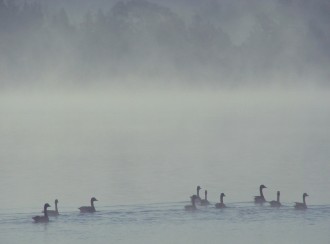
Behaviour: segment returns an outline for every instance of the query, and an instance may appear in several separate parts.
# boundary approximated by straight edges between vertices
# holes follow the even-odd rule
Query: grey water
[[[212,206],[206,207],[201,207],[195,212],[183,211],[184,202],[171,203],[109,206],[99,207],[97,212],[90,214],[79,214],[75,209],[65,208],[59,217],[52,217],[48,224],[36,224],[31,222],[30,218],[33,211],[29,213],[13,212],[1,213],[0,217],[1,243],[139,243],[217,243],[221,242],[230,243],[312,243],[316,241],[320,243],[328,243],[330,236],[329,230],[330,218],[330,205],[324,205],[310,206],[307,211],[296,211],[289,205],[276,209],[266,206],[260,207],[248,202],[227,204],[228,208],[219,210]]]
[[[3,92],[0,97],[0,243],[133,243],[216,243],[220,242],[235,243],[329,243],[330,209],[329,178],[330,166],[330,97],[327,91],[312,90],[292,91],[138,91],[113,90],[100,92]],[[215,205],[221,192],[226,193],[225,202],[229,208],[218,210],[212,206],[199,208],[194,212],[184,211],[184,205],[189,204],[189,196],[195,193],[197,184],[202,187],[201,196],[208,189],[208,199]],[[54,201],[57,197],[61,215],[46,224],[33,223],[32,217],[41,213],[43,204],[47,202],[54,208]],[[276,200],[276,190],[281,190],[281,201],[284,206],[278,209],[252,204],[253,196],[258,195],[258,188],[261,183],[267,186],[264,193],[267,200]],[[100,201],[95,203],[97,212],[90,214],[79,214],[78,206],[88,205],[92,195]],[[294,201],[301,202],[304,191],[310,195],[307,199],[308,210],[303,211],[293,210]]]

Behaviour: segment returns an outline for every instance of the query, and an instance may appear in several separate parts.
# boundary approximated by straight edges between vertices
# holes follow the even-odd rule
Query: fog
[[[213,87],[290,86],[328,86],[330,53],[329,46],[330,31],[328,27],[330,6],[327,0],[307,1],[290,0],[244,1],[215,0],[199,1],[142,1],[137,0],[127,1],[39,1],[41,2],[0,0],[0,84],[2,88],[23,87],[32,87],[43,88],[117,85],[138,87],[145,86],[182,86]]]
[[[20,92],[0,96],[1,121],[0,132],[0,152],[1,156],[0,175],[0,188],[3,197],[2,206],[37,206],[48,199],[59,198],[64,206],[78,206],[92,195],[98,196],[100,206],[157,202],[185,201],[194,192],[197,184],[208,190],[210,201],[216,201],[220,191],[226,192],[228,202],[251,201],[253,196],[257,194],[259,184],[264,183],[269,187],[265,193],[268,200],[274,199],[277,190],[281,190],[283,202],[291,203],[300,200],[303,192],[310,193],[309,204],[324,204],[330,201],[327,191],[329,183],[329,133],[330,117],[328,112],[330,104],[328,92],[271,92],[259,91],[211,92],[153,91],[141,92],[116,90],[111,92],[93,92],[33,94]]]
[[[178,202],[188,200],[198,184],[209,191],[209,199],[216,201],[220,192],[226,192],[229,202],[252,201],[252,196],[256,195],[260,184],[267,185],[267,200],[275,199],[276,190],[281,190],[283,202],[300,201],[303,192],[309,192],[312,204],[325,204],[330,202],[329,190],[329,106],[330,22],[330,3],[325,0],[306,1],[290,0],[276,0],[258,1],[232,0],[124,1],[20,1],[0,0],[0,189],[3,207],[39,206],[44,202],[57,198],[67,206],[77,206],[95,195],[103,205],[160,202]]]

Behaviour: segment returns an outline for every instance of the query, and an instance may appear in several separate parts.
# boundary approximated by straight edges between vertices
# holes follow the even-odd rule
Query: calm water
[[[107,242],[128,243],[195,243],[199,242],[214,243],[225,241],[229,243],[329,243],[330,209],[329,178],[330,166],[330,97],[327,91],[238,91],[234,92],[158,91],[118,91],[105,92],[35,93],[13,92],[2,93],[0,97],[0,243],[103,243]],[[215,203],[222,191],[226,193],[225,201],[230,208],[219,211],[211,207],[201,209],[194,213],[186,212],[182,209],[195,191],[197,184],[208,190],[209,200]],[[268,187],[264,192],[267,200],[275,200],[277,190],[281,190],[281,201],[286,205],[280,209],[256,206],[251,201],[261,183]],[[53,209],[55,197],[59,199],[60,217],[54,218],[47,224],[33,224],[31,217],[39,213],[44,203],[49,202]],[[96,204],[98,212],[88,215],[79,215],[77,207],[88,204],[92,195],[100,200]],[[307,204],[311,207],[306,211],[295,211],[292,207],[294,201],[301,201],[303,192],[308,192]]]
[[[217,243],[221,242],[230,243],[311,243],[329,243],[330,237],[329,229],[330,223],[330,205],[311,206],[307,211],[294,210],[290,205],[275,209],[265,206],[255,206],[251,203],[235,203],[229,204],[227,209],[219,210],[212,207],[201,207],[195,212],[187,212],[183,210],[185,202],[171,203],[99,207],[97,212],[92,214],[80,214],[74,209],[64,208],[61,216],[52,218],[48,224],[36,224],[31,221],[31,215],[39,213],[33,210],[29,213],[20,213],[18,209],[0,213],[1,220],[0,227],[1,243],[115,243]]]

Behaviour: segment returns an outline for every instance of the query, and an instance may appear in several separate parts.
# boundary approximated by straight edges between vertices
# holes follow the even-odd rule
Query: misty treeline
[[[44,9],[42,3],[25,1],[21,4],[11,0],[0,0],[0,83],[2,87],[15,85],[44,84],[80,84],[140,82],[155,83],[160,82],[194,84],[205,84],[235,86],[239,84],[298,83],[309,82],[326,84],[330,74],[330,5],[328,0],[303,1],[299,0],[268,0],[262,1],[250,0],[222,1],[210,0],[200,1],[195,8],[175,8],[175,4],[170,6],[157,2],[139,0],[119,1],[107,9],[101,8],[81,13],[81,21],[73,21],[65,7],[55,11]]]

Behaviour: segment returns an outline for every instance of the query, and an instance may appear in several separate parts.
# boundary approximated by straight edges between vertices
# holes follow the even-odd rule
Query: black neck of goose
[[[225,196],[221,195],[220,198],[220,203],[223,204],[223,197]]]
[[[58,212],[57,202],[55,202],[55,211]]]
[[[264,188],[260,187],[260,196],[263,197],[264,197],[262,189]]]
[[[48,217],[47,208],[47,206],[44,206],[44,216],[47,217]]]
[[[306,204],[306,199],[305,201],[306,196],[304,194],[303,196],[303,202],[305,206]]]
[[[277,202],[280,202],[280,194],[277,194]]]
[[[91,206],[94,211],[95,211],[94,202],[95,201],[91,200]]]
[[[205,200],[207,200],[207,192],[205,192]]]
[[[200,189],[198,187],[197,189],[197,196],[200,197],[199,194]]]

